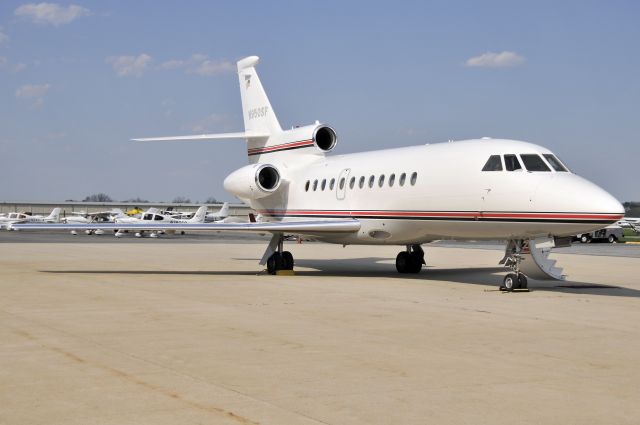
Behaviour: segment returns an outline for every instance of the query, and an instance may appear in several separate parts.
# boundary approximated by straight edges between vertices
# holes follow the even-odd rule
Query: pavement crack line
[[[43,348],[64,356],[78,363],[84,363],[101,369],[140,386],[157,392],[197,409],[222,414],[243,424],[259,425],[259,422],[246,418],[226,409],[210,406],[184,398],[177,394],[159,386],[148,383],[132,375],[109,366],[91,362],[84,358],[55,346],[47,345],[35,336],[21,329],[12,328],[13,333],[33,341]],[[217,383],[213,383],[193,375],[185,373],[156,362],[145,359],[129,353],[114,349],[91,339],[85,338],[40,322],[33,319],[26,318],[2,309],[3,313],[20,320],[28,322],[94,346],[104,351],[110,351],[129,358],[133,360],[157,367],[165,371],[190,380],[215,387],[270,407],[297,415],[319,424],[328,425],[332,424],[296,411],[288,409],[268,401],[251,396],[236,389]]]

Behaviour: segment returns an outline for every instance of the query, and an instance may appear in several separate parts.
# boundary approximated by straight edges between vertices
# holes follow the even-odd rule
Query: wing
[[[357,232],[360,228],[360,221],[354,220],[295,221],[279,222],[237,223],[145,223],[134,223],[120,224],[116,223],[90,224],[66,224],[32,223],[18,224],[11,226],[17,230],[95,230],[99,229],[108,230],[156,231],[163,230],[192,231],[209,231],[213,230],[224,231],[286,233],[311,235],[329,233],[348,233]]]
[[[151,141],[203,141],[223,139],[247,139],[264,138],[269,137],[269,134],[253,132],[238,132],[234,133],[226,133],[210,134],[192,135],[180,136],[145,138],[140,138],[132,139],[132,141],[144,142]]]

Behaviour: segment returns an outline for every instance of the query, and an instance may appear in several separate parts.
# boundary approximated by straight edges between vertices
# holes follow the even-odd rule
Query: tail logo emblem
[[[251,78],[251,75],[245,75],[246,90],[247,89],[250,87]]]

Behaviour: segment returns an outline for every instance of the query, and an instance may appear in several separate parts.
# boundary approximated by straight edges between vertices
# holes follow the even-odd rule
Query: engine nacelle
[[[241,168],[233,172],[224,179],[224,189],[241,199],[260,199],[273,193],[279,188],[281,181],[280,173],[276,167],[270,164],[260,163],[256,163]]]
[[[337,135],[335,131],[331,127],[324,125],[320,125],[314,129],[312,139],[316,147],[322,151],[325,152],[331,151],[337,144]]]

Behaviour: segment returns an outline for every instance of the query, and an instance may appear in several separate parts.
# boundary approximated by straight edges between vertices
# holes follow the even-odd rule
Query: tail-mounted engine
[[[330,127],[325,125],[321,125],[316,127],[313,131],[312,139],[316,147],[320,150],[324,152],[329,152],[336,146],[337,142],[337,135],[335,131]]]
[[[314,124],[305,126],[292,128],[283,132],[278,140],[270,143],[276,143],[271,146],[267,144],[266,149],[270,149],[270,152],[287,151],[296,151],[302,148],[315,148],[313,149],[304,149],[304,153],[326,153],[334,149],[337,144],[337,135],[334,129],[326,125],[316,121]]]
[[[279,188],[281,181],[280,173],[276,167],[270,164],[261,163],[248,165],[237,170],[230,174],[224,181],[224,189],[241,199],[260,199],[273,193]]]

